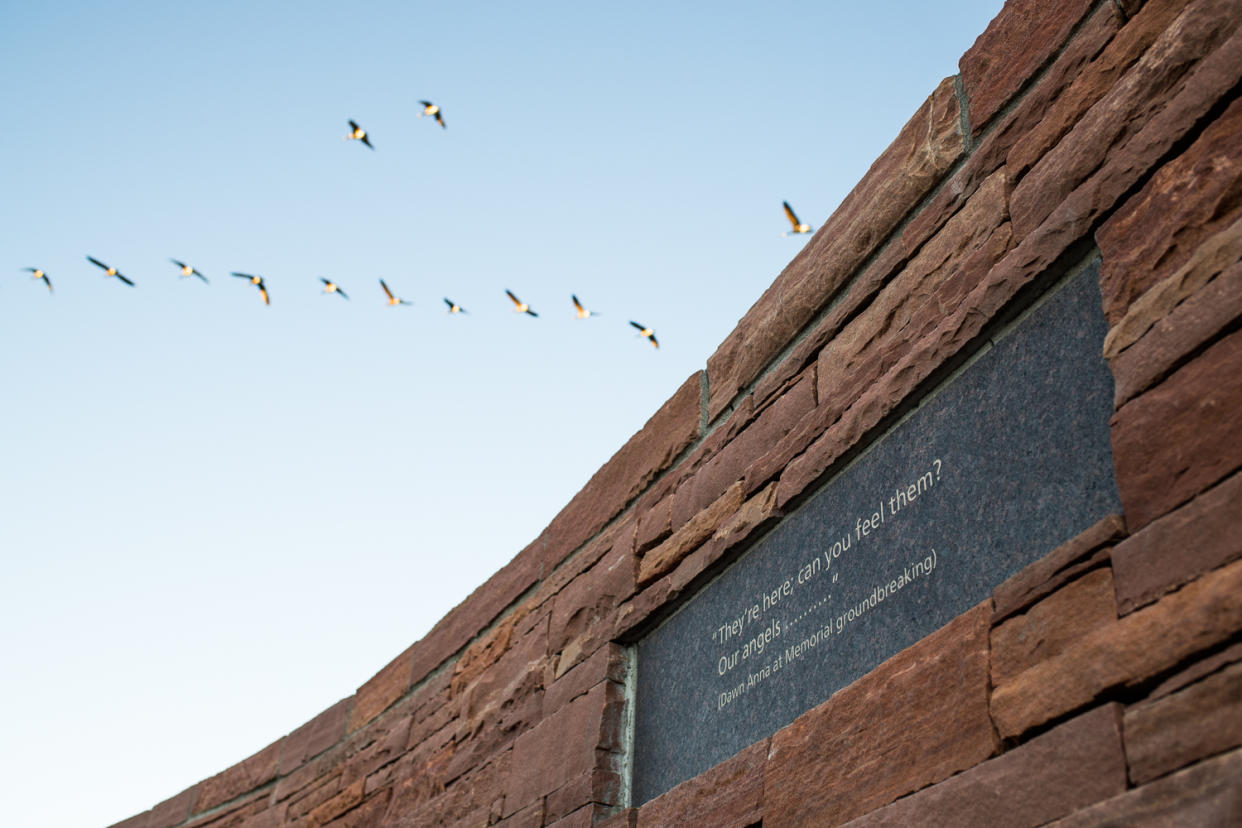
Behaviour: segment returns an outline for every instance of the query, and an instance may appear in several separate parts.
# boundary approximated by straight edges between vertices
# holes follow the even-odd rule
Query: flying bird
[[[324,293],[337,293],[342,297],[347,300],[349,299],[348,295],[334,282],[324,277],[320,277],[325,286]]]
[[[382,278],[379,281],[380,285],[387,297],[387,302],[390,306],[403,305],[407,305],[411,304],[409,301],[395,297]]]
[[[181,277],[196,276],[206,283],[208,283],[207,278],[193,267],[178,260],[170,258],[170,262],[174,263],[180,270]]]
[[[463,307],[447,298],[442,299],[448,307],[448,313],[453,314],[462,314],[469,313]]]
[[[589,310],[584,307],[576,296],[571,294],[571,298],[576,311],[575,316],[579,319],[586,319],[591,317],[600,315],[599,313]]]
[[[631,320],[630,325],[639,330],[641,336],[650,340],[651,344],[658,349],[659,345],[653,330],[653,329]]]
[[[235,272],[230,273],[235,277],[244,278],[249,280],[251,284],[257,286],[266,305],[270,305],[270,298],[264,282],[261,276]]]
[[[369,148],[373,150],[374,148],[369,139],[367,131],[363,129],[353,120],[348,121],[351,131],[344,138],[344,140],[359,140]]]
[[[51,280],[44,271],[38,268],[29,267],[24,269],[25,271],[33,274],[32,278],[37,280],[40,279],[44,281],[50,293],[53,291]]]
[[[783,204],[784,210],[792,226],[792,230],[782,233],[782,237],[786,237],[791,234],[804,234],[812,232],[814,228],[800,221],[786,200]]]
[[[129,286],[134,286],[134,282],[129,279],[122,274],[118,272],[116,268],[109,266],[90,256],[86,256],[87,260],[104,270],[106,276],[114,276]]]
[[[538,314],[531,309],[529,305],[523,302],[513,293],[506,289],[505,292],[515,305],[515,312],[528,314],[533,317],[538,317]]]
[[[419,114],[420,119],[423,115],[432,116],[440,124],[442,128],[446,128],[446,126],[440,107],[429,101],[423,100],[419,102],[423,107]]]

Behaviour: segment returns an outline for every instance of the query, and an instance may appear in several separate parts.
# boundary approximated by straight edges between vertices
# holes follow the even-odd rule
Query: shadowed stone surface
[[[1093,710],[1000,756],[848,823],[848,828],[900,828],[923,825],[989,828],[994,825],[1009,828],[1030,828],[1123,792],[1126,787],[1126,757],[1122,748],[1119,705],[1112,704]]]
[[[995,585],[1119,508],[1106,423],[1112,408],[1112,382],[1099,350],[1105,332],[1094,266],[1085,269],[975,362],[788,518],[638,646],[634,802],[643,803],[779,729],[886,660],[990,596]]]
[[[984,707],[987,699],[987,634],[991,609],[989,600],[902,652],[773,736],[764,778],[764,827],[837,825],[973,766],[992,755],[998,744]]]
[[[1180,768],[1202,758],[1242,745],[1242,665],[1235,664],[1177,693],[1131,708],[1125,714],[1125,730],[1131,782],[1140,784]]]
[[[1242,816],[1242,751],[1234,751],[1108,800],[1050,824],[1048,828],[1203,828],[1207,826],[1237,826]]]

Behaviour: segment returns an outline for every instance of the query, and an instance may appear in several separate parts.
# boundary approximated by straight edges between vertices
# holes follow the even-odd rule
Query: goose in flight
[[[104,270],[106,276],[113,276],[130,286],[134,286],[134,282],[122,274],[114,267],[108,265],[90,256],[86,256],[87,260]]]

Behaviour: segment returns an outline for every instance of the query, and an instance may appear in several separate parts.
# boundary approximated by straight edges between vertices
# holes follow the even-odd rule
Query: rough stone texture
[[[633,554],[618,550],[606,556],[590,570],[572,582],[554,598],[548,647],[555,658],[554,675],[559,677],[602,646],[611,638],[613,626],[612,611],[635,592],[635,562]]]
[[[764,771],[769,751],[769,740],[765,739],[747,748],[703,774],[650,801],[638,809],[638,826],[703,825],[743,828],[760,821],[762,816]]]
[[[1064,819],[1050,824],[1049,828],[1194,828],[1237,826],[1242,818],[1242,751],[1234,751],[1080,811]]]
[[[1113,560],[1119,611],[1124,614],[1145,605],[1203,573],[1242,557],[1242,533],[1238,532],[1238,512],[1242,499],[1242,475],[1235,475],[1176,510],[1152,523],[1113,549]]]
[[[186,828],[239,828],[246,822],[262,814],[268,804],[268,795],[260,792],[232,802],[212,812],[208,812],[185,823]]]
[[[949,284],[961,281],[963,262],[982,247],[990,246],[988,260],[976,275],[981,276],[1004,254],[1008,235],[996,232],[1006,219],[1006,174],[1001,170],[985,181],[976,194],[920,252],[900,274],[878,294],[873,302],[848,325],[819,353],[818,364],[818,398],[842,412],[861,392],[902,357],[902,343],[917,339],[927,331],[916,326],[921,318],[933,323],[944,315],[945,307],[956,305],[957,297],[948,289]]]
[[[321,826],[333,820],[361,803],[364,796],[364,782],[361,780],[346,788],[330,799],[319,805],[308,814],[307,821],[311,826]]]
[[[973,766],[992,755],[997,743],[987,713],[989,602],[971,611],[891,659],[773,736],[764,779],[764,827],[842,823]],[[831,772],[822,764],[827,756]]]
[[[627,657],[625,649],[616,644],[608,643],[597,650],[591,657],[575,666],[550,684],[545,694],[544,707],[550,711],[559,709],[604,681],[622,683],[625,679],[627,668]]]
[[[1135,298],[1179,269],[1206,239],[1237,221],[1242,211],[1242,143],[1237,139],[1242,130],[1242,101],[1235,101],[1186,151],[1160,169],[1139,193],[1122,205],[1095,235],[1105,258],[1101,282],[1107,316],[1112,322],[1121,318]]]
[[[285,738],[279,764],[279,773],[283,775],[288,774],[304,762],[326,750],[341,740],[344,736],[352,702],[352,697],[340,701],[291,733]]]
[[[142,813],[128,818],[113,824],[108,828],[146,828],[151,813],[147,811]]]
[[[1010,0],[959,61],[962,81],[969,103],[969,115],[973,134],[977,136],[996,114],[1038,71],[1060,48],[1068,35],[1093,6],[1090,0],[1056,0],[1049,2],[1034,0]]]
[[[1038,826],[1126,790],[1126,757],[1122,749],[1119,705],[1102,707],[1071,720],[1002,755],[848,823],[849,828],[904,828],[917,825],[951,825],[960,828],[1003,826],[1018,828]]]
[[[189,817],[196,793],[196,788],[192,787],[160,803],[152,808],[146,828],[171,828],[182,823]]]
[[[1237,28],[1234,0],[1197,0],[1175,19],[1140,59],[1029,172],[1014,190],[1010,203],[1015,235],[1022,239],[1068,200],[1068,195],[1090,180],[1093,200],[1099,209],[1106,209],[1181,137],[1242,76],[1242,42],[1231,37]]]
[[[992,717],[1002,738],[1015,737],[1040,724],[1086,705],[1110,688],[1139,683],[1173,667],[1191,655],[1223,642],[1242,629],[1242,561],[1208,574],[1154,604],[1086,634],[1055,657],[1031,667],[994,691],[991,700]]]
[[[596,749],[602,745],[608,711],[608,691],[605,685],[598,686],[546,718],[537,726],[518,737],[513,749],[514,766],[505,788],[504,816],[509,816],[537,799],[554,791],[576,777],[593,771],[596,766]]]
[[[753,420],[724,446],[695,476],[695,498],[701,502],[706,495],[717,495],[737,480],[746,479],[745,495],[749,496],[768,481],[750,475],[748,466],[768,447],[786,435],[815,405],[815,385],[812,370],[804,373],[766,406],[756,413]]]
[[[993,599],[995,609],[994,624],[1030,606],[1091,567],[1099,565],[1100,560],[1094,553],[1102,547],[1124,536],[1124,520],[1118,515],[1111,515],[1104,518],[1074,538],[1059,546],[1047,555],[1012,576],[994,590]]]
[[[252,756],[215,776],[199,783],[194,808],[195,814],[207,811],[270,782],[277,777],[282,740],[278,740]]]
[[[542,537],[547,539],[546,566],[547,572],[599,531],[665,469],[669,467],[675,458],[700,436],[703,372],[695,372],[626,444],[614,454],[548,526]]]
[[[404,695],[411,685],[411,680],[413,653],[408,649],[382,669],[356,691],[348,728],[351,733],[369,722]]]
[[[1235,664],[1177,693],[1130,708],[1125,715],[1126,751],[1130,767],[1130,778],[1133,784],[1138,785],[1205,758],[1242,745],[1242,665]]]
[[[1031,666],[1058,654],[1084,634],[1115,621],[1117,617],[1112,574],[1109,569],[1098,569],[1056,591],[1023,614],[1009,619],[993,630],[991,635],[992,651],[991,673],[993,686],[1000,686]]]
[[[709,506],[676,531],[669,539],[644,555],[639,565],[638,579],[640,584],[647,584],[668,572],[689,553],[709,538],[723,522],[737,511],[743,502],[743,487],[741,481],[732,485]]]
[[[544,814],[543,801],[542,799],[502,820],[497,824],[499,828],[541,828],[544,824]]]
[[[1118,485],[1130,529],[1135,532],[1242,466],[1242,441],[1237,438],[1242,429],[1242,332],[1234,332],[1168,378],[1163,384],[1125,405],[1113,418],[1113,443]]]
[[[1092,53],[1090,63],[1076,66],[1061,75],[1065,85],[1046,97],[1036,109],[1037,117],[1015,137],[1005,157],[1005,162],[1013,176],[1020,179],[1080,120],[1085,112],[1105,95],[1166,29],[1187,4],[1187,0],[1150,0],[1134,18],[1128,21],[1098,54]],[[1080,32],[1066,49],[1067,53],[1074,52],[1078,42],[1089,40],[1091,46],[1100,41],[1094,37],[1083,38],[1086,32]],[[1033,91],[1021,104],[1022,109],[1036,95]],[[1110,17],[1114,16],[1111,9],[1103,9]]]
[[[620,799],[623,782],[621,775],[610,768],[598,767],[578,776],[545,797],[545,821],[551,822],[569,815],[586,803],[609,805],[617,803]]]
[[[949,168],[961,157],[964,147],[959,127],[960,115],[953,77],[942,82],[834,213],[744,317],[708,361],[710,384],[709,418],[714,421],[734,399],[814,316],[866,258],[875,250],[915,205],[931,192]]]
[[[901,237],[901,245],[906,255],[911,255],[976,192],[981,182],[1001,167],[1006,165],[1011,182],[1021,177],[1026,168],[1017,168],[1007,157],[1015,144],[1036,131],[1047,126],[1049,114],[1089,69],[1097,55],[1118,31],[1120,20],[1112,9],[1101,5],[1081,24],[1081,28],[1030,89],[979,136],[969,155],[924,208],[910,220]],[[1067,113],[1066,131],[1082,112]]]
[[[371,796],[333,820],[324,824],[323,828],[379,828],[383,823],[391,791],[385,790]],[[249,828],[248,825],[241,828]]]
[[[1187,300],[1166,317],[1154,323],[1147,335],[1112,361],[1116,384],[1115,404],[1119,407],[1152,385],[1203,345],[1221,334],[1242,316],[1242,262],[1236,262]]]
[[[1147,701],[1153,701],[1176,692],[1229,665],[1242,660],[1242,641],[1215,652],[1195,662],[1159,683],[1147,696]]]
[[[1175,312],[1179,305],[1192,297],[1213,279],[1242,260],[1242,220],[1239,220],[1203,243],[1174,275],[1150,289],[1133,303],[1125,315],[1110,331],[1105,340],[1104,355],[1113,361],[1142,338],[1150,330],[1167,316]]]
[[[1115,406],[1119,407],[1152,385],[1204,344],[1215,338],[1242,316],[1242,262],[1236,262],[1198,292],[1191,296],[1166,317],[1154,323],[1147,335],[1111,361],[1116,384]]]
[[[548,617],[547,613],[537,616],[534,623],[503,656],[462,693],[455,721],[455,750],[445,766],[446,781],[450,781],[487,762],[489,758],[512,746],[515,739],[542,720],[544,714],[542,703],[549,672],[548,643]]]

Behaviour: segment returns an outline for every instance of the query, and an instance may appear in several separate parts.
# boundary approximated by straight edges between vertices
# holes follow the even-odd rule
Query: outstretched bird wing
[[[783,202],[784,211],[795,230],[797,229],[801,223],[787,201]]]

